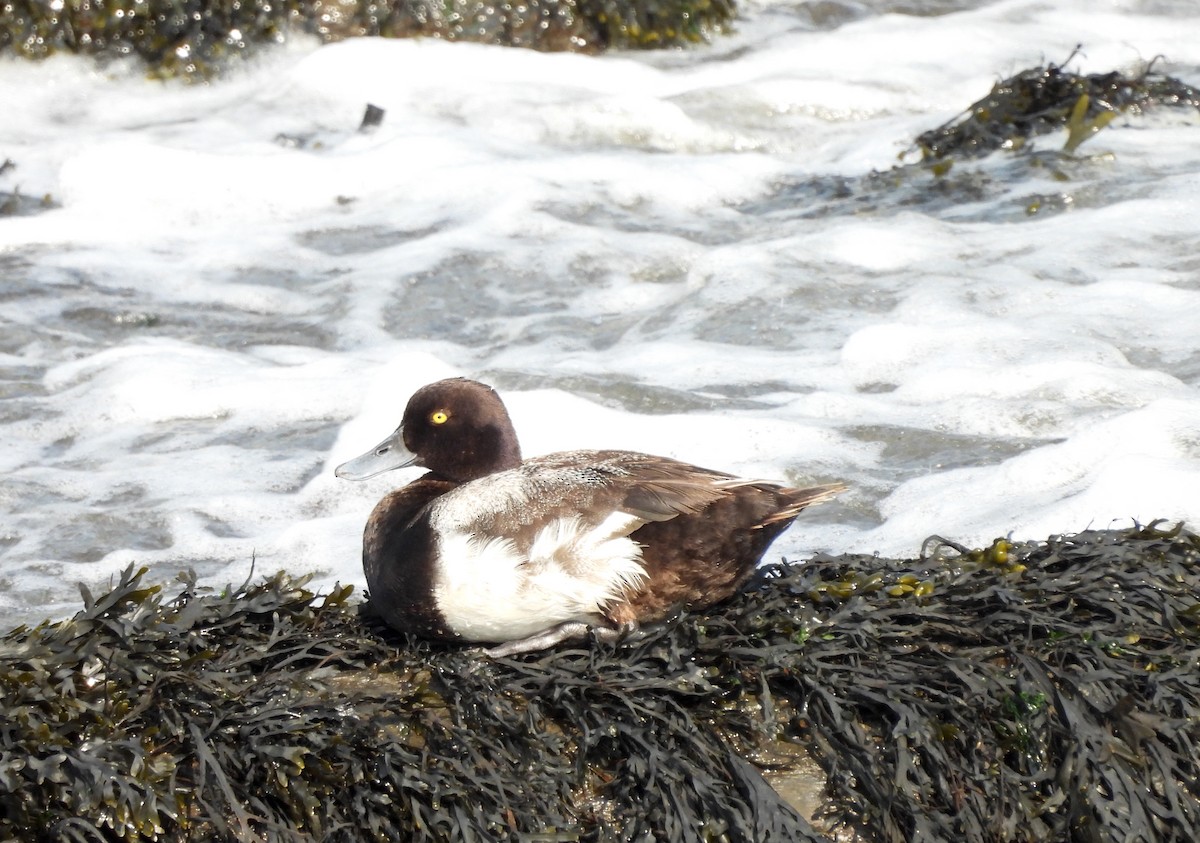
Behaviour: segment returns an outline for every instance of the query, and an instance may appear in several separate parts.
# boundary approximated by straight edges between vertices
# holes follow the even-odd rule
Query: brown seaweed
[[[1074,52],[1062,66],[1050,63],[1029,68],[996,83],[986,96],[968,106],[962,116],[921,134],[914,142],[924,161],[942,161],[952,156],[977,157],[1002,149],[1020,149],[1032,137],[1067,129],[1064,151],[1071,153],[1121,113],[1139,115],[1159,107],[1200,108],[1200,90],[1153,69],[1155,61],[1147,64],[1141,72],[1130,76],[1120,72],[1081,74],[1065,68],[1075,56]]]
[[[557,51],[596,51],[611,47],[638,48],[674,46],[702,40],[725,27],[735,14],[734,0],[525,0],[519,3],[494,3],[483,0],[71,0],[62,4],[37,0],[0,0],[0,53],[8,51],[30,58],[42,58],[59,51],[110,57],[137,55],[156,76],[209,78],[220,73],[231,59],[251,54],[256,46],[282,41],[294,32],[312,34],[328,42],[363,36],[408,37],[419,36]]]
[[[1050,63],[1029,68],[995,83],[987,95],[967,107],[957,118],[919,135],[892,168],[860,175],[803,177],[781,185],[772,195],[743,204],[740,209],[751,215],[783,215],[790,218],[817,218],[854,214],[893,214],[915,209],[940,217],[963,221],[1021,220],[1082,206],[1119,201],[1138,190],[1111,179],[1111,160],[1077,155],[1080,146],[1112,123],[1118,115],[1136,117],[1156,112],[1181,112],[1193,117],[1200,109],[1200,90],[1156,69],[1153,61],[1138,72],[1079,73],[1066,68],[1074,54],[1062,66]],[[1035,149],[1032,139],[1054,133],[1062,135],[1061,148]],[[997,152],[1008,153],[998,160],[974,163],[979,159]],[[1046,192],[1046,182],[1062,184],[1061,191]]]
[[[5,190],[0,182],[0,217],[30,215],[58,207],[58,203],[48,194],[38,197],[27,196],[22,193],[19,184],[14,186],[11,190]],[[0,162],[0,179],[3,179],[17,170],[17,164],[12,160],[7,158]]]
[[[878,841],[1195,840],[1200,829],[1200,536],[1153,525],[968,549],[934,536],[916,559],[821,555],[799,566],[770,565],[742,596],[704,614],[682,615],[640,637],[492,661],[471,650],[394,637],[340,588],[321,598],[287,575],[211,593],[184,576],[182,593],[170,598],[132,570],[70,620],[14,630],[0,641],[0,677],[5,709],[0,725],[0,838],[56,841],[429,840],[735,841],[826,840],[847,830]],[[808,749],[828,774],[827,803],[814,828],[767,785],[757,765],[786,743]]]

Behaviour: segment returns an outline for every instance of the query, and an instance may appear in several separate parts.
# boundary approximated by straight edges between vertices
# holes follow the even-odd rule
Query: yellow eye
[[[449,419],[449,415],[447,411],[443,410],[437,410],[432,413],[429,418],[430,422],[435,425],[442,425]]]

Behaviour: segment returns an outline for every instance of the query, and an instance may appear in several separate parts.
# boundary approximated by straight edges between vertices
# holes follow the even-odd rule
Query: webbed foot
[[[502,658],[523,653],[546,649],[568,640],[581,639],[585,637],[589,628],[587,624],[579,621],[568,621],[521,639],[512,640],[484,650],[485,654],[492,658]]]
[[[607,643],[614,643],[630,638],[638,637],[642,634],[639,625],[634,621],[626,621],[615,627],[595,627],[591,628],[597,640]]]
[[[509,641],[481,651],[490,658],[501,658],[550,648],[566,641],[585,639],[589,631],[593,632],[597,640],[607,643],[614,643],[638,632],[640,627],[634,622],[624,623],[617,627],[593,627],[581,621],[568,621],[521,639]]]

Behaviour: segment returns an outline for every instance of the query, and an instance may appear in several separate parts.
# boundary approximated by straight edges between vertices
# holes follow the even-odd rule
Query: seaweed
[[[19,186],[15,186],[11,191],[0,189],[0,217],[30,215],[58,207],[58,203],[48,194],[39,198],[29,197],[22,194]],[[0,177],[4,177],[17,169],[16,163],[10,159],[6,158],[0,162]]]
[[[485,0],[68,0],[59,3],[40,0],[0,0],[0,49],[36,60],[60,51],[109,57],[136,55],[145,62],[153,76],[204,80],[220,74],[232,59],[251,54],[256,46],[282,41],[292,32],[312,34],[327,42],[362,36],[408,37],[423,36],[547,50],[596,51],[611,47],[637,48],[675,46],[702,40],[725,27],[736,13],[733,0],[525,0],[519,3],[492,3]]]
[[[849,214],[892,214],[913,208],[961,221],[1027,219],[1090,204],[1118,201],[1137,188],[1113,184],[1110,178],[1099,184],[1085,183],[1109,172],[1112,156],[1079,156],[1079,147],[1113,122],[1119,114],[1141,115],[1165,108],[1196,113],[1200,108],[1200,91],[1171,76],[1155,71],[1153,60],[1137,74],[1127,75],[1117,71],[1084,75],[1052,63],[1029,68],[996,83],[987,96],[970,105],[958,118],[923,133],[899,156],[902,162],[888,169],[855,176],[821,176],[804,178],[781,185],[771,196],[741,205],[741,210],[753,215],[780,214],[799,219]],[[1058,131],[1063,135],[1062,149],[1035,149],[1030,139]],[[1043,184],[1033,193],[1025,192],[1024,183],[1033,182],[1077,183],[1074,187],[1047,193]],[[985,166],[970,163],[1000,150],[1010,154]],[[1008,207],[995,208],[991,200],[1004,198]]]
[[[942,162],[951,157],[979,157],[1001,149],[1020,150],[1030,138],[1067,129],[1064,151],[1073,154],[1081,144],[1111,122],[1120,113],[1139,114],[1156,107],[1182,107],[1200,110],[1200,90],[1155,70],[1153,60],[1137,75],[1126,75],[1118,71],[1085,75],[1065,69],[1078,52],[1078,47],[1061,66],[1050,63],[1029,68],[996,83],[985,97],[971,104],[960,117],[919,135],[914,144],[924,162]]]
[[[636,637],[490,661],[471,648],[434,645],[391,633],[343,586],[321,597],[285,573],[214,593],[188,575],[173,598],[131,569],[71,619],[13,630],[0,641],[0,680],[6,707],[0,726],[0,838],[59,841],[428,840],[734,841],[864,839],[883,841],[1194,840],[1200,831],[1200,536],[1157,523],[1124,531],[1091,531],[1034,542],[999,541],[976,550],[933,536],[915,559],[820,555],[802,565],[767,565],[743,595],[709,611],[679,616]],[[817,759],[827,775],[824,809],[810,823],[767,783],[804,754]]]

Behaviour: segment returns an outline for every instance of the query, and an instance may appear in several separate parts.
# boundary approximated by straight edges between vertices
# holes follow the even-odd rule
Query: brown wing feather
[[[848,488],[842,484],[829,484],[803,489],[788,489],[782,490],[790,493],[790,504],[764,519],[760,527],[764,527],[780,522],[789,523],[797,517],[802,510],[810,506],[824,502],[836,496]]]
[[[683,514],[671,520],[645,524],[630,535],[643,547],[643,561],[647,576],[640,589],[606,611],[610,620],[617,626],[637,620],[643,623],[663,619],[681,607],[698,608],[720,603],[741,589],[771,543],[805,507],[829,499],[846,488],[838,484],[797,489],[754,483],[728,489],[724,496],[697,513]]]
[[[682,514],[695,513],[727,494],[729,485],[743,483],[729,475],[701,468],[667,458],[624,451],[575,451],[527,460],[521,470],[547,491],[547,506],[555,506],[557,501],[569,502],[575,512],[600,512],[601,520],[613,511],[622,511],[648,522],[668,520]]]

